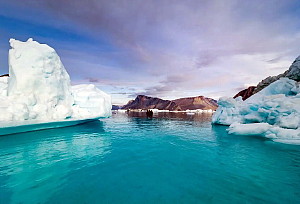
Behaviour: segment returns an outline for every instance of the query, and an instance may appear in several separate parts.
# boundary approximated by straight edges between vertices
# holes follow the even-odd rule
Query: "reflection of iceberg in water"
[[[0,163],[0,169],[3,169],[0,183],[0,192],[1,202],[14,203],[32,203],[35,197],[37,203],[45,203],[55,192],[59,191],[65,183],[67,183],[68,178],[78,170],[93,165],[102,161],[104,156],[110,152],[110,142],[107,137],[102,136],[104,135],[103,123],[99,121],[95,121],[87,124],[66,128],[62,128],[58,131],[54,129],[27,133],[21,135],[11,135],[8,137],[0,137],[0,152],[2,160]],[[38,196],[44,192],[48,192],[47,196],[42,197]],[[25,183],[27,183],[28,188],[23,188]]]

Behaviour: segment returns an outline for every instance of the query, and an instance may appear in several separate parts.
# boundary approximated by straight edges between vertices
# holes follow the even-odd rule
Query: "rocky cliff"
[[[158,98],[151,97],[142,95],[138,95],[134,100],[129,101],[126,105],[121,108],[124,109],[154,109],[169,110],[173,111],[177,110],[181,110],[179,106],[175,103],[169,100],[165,100]]]
[[[215,100],[210,98],[203,97],[203,96],[184,98],[173,100],[165,100],[158,98],[141,95],[139,95],[133,100],[129,101],[126,105],[121,108],[124,109],[158,109],[162,110],[179,111],[187,110],[187,109],[191,110],[200,109],[207,110],[209,109],[216,110],[217,106],[217,104]]]
[[[260,91],[272,83],[283,77],[288,77],[286,78],[292,79],[296,81],[300,81],[300,56],[295,59],[295,60],[289,68],[288,70],[283,73],[276,76],[270,76],[263,80],[256,86],[252,86],[246,89],[241,91],[233,97],[235,98],[239,96],[242,96],[242,99],[245,100],[254,94]]]
[[[234,96],[234,98],[236,98],[240,96],[242,97],[242,100],[245,100],[254,94],[254,90],[258,87],[254,86],[252,86],[248,87],[248,88],[241,91]]]
[[[187,110],[187,109],[191,110],[200,109],[207,110],[209,109],[216,110],[217,106],[217,102],[213,99],[204,97],[205,96],[197,96],[198,97],[179,98],[181,99],[172,100],[183,110]]]

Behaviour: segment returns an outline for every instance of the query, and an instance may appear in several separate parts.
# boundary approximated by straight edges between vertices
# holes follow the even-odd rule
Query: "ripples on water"
[[[279,144],[260,138],[227,135],[225,126],[212,126],[210,122],[211,115],[207,114],[186,115],[185,113],[161,113],[148,120],[142,113],[134,113],[129,115],[123,114],[114,114],[112,118],[73,127],[10,135],[0,137],[0,203],[97,203],[272,203],[300,203],[300,150],[299,146]]]

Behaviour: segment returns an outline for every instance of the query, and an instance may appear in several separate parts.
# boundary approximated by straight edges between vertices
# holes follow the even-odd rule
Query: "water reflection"
[[[203,127],[210,126],[212,114],[208,113],[203,113],[190,115],[190,114],[179,112],[180,113],[170,112],[164,112],[154,113],[153,117],[151,118],[147,117],[146,113],[144,112],[130,112],[128,113],[119,113],[115,115],[115,117],[119,117],[123,115],[123,117],[128,117],[130,121],[134,122],[136,124],[141,128],[162,127],[168,126],[171,127],[169,128],[174,127],[176,130],[178,125],[180,126],[184,125],[185,126],[194,126]]]
[[[0,137],[0,203],[34,203],[34,197],[38,203],[45,203],[52,194],[59,190],[63,183],[67,182],[68,174],[77,169],[84,168],[92,165],[101,161],[104,156],[110,152],[110,138],[104,136],[103,122],[98,121],[72,127],[56,129],[45,130],[41,131],[31,132]],[[43,196],[38,196],[43,193]]]
[[[188,114],[184,112],[157,112],[153,114],[153,118],[170,119],[182,120],[193,121],[200,121],[202,122],[211,121],[211,118],[212,114],[210,113],[204,113]],[[128,117],[132,117],[147,118],[147,116],[145,112],[130,112],[126,113],[117,113],[117,115],[124,114],[128,115]]]
[[[131,128],[131,133],[134,137],[141,136],[146,138],[150,136],[150,137],[154,139],[158,137],[164,137],[167,141],[168,139],[175,140],[183,140],[189,142],[202,142],[213,141],[216,139],[209,133],[211,128],[211,118],[212,114],[206,113],[195,114],[177,113],[172,112],[162,113],[157,113],[153,115],[153,118],[147,118],[146,113],[142,112],[130,112],[128,113],[120,113],[113,115],[113,120],[117,120],[121,118],[128,123],[125,124],[127,125],[126,129]]]

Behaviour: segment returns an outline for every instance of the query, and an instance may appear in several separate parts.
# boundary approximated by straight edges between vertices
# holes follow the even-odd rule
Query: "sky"
[[[286,71],[295,58],[300,55],[300,1],[295,0],[177,0],[39,0],[0,0],[0,75],[8,72],[7,60],[9,47],[9,39],[13,38],[24,41],[31,38],[41,43],[45,43],[52,47],[56,50],[69,74],[73,84],[93,83],[112,96],[113,104],[121,105],[141,94],[168,99],[203,95],[217,99],[222,96],[232,96],[250,85],[254,85],[266,77],[279,74]]]

